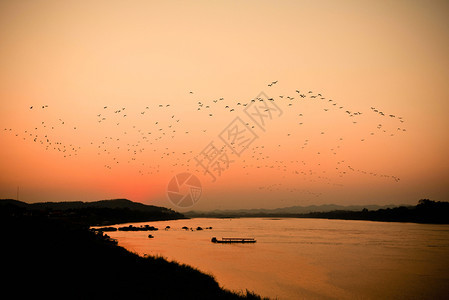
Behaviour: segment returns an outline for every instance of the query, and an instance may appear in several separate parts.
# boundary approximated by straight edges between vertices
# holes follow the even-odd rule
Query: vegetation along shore
[[[87,207],[69,208],[65,211],[26,207],[19,202],[2,200],[0,204],[0,228],[3,252],[2,260],[3,272],[7,275],[3,281],[3,292],[16,299],[34,298],[67,299],[261,299],[258,295],[248,291],[236,293],[223,289],[213,277],[187,265],[168,261],[160,257],[141,257],[119,246],[102,232],[89,230],[90,225],[111,224],[117,221],[141,221],[141,215],[130,212],[119,218],[116,214],[125,208],[88,207],[87,209],[92,215],[82,216]],[[149,219],[183,218],[181,214],[153,207],[154,215]],[[98,216],[101,222],[92,222],[93,215]],[[109,220],[104,217],[108,212],[113,217]]]

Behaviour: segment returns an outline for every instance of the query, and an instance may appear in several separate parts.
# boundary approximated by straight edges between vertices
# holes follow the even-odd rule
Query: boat
[[[211,240],[211,242],[216,243],[254,243],[257,241],[253,238],[223,238],[220,240],[219,240],[215,237],[214,236]]]

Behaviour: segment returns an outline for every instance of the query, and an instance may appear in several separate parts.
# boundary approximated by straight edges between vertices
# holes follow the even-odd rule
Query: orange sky
[[[344,204],[414,204],[420,199],[448,200],[449,190],[448,131],[449,61],[449,5],[444,1],[292,1],[86,1],[1,1],[0,6],[0,144],[0,198],[15,198],[19,186],[19,199],[27,202],[80,200],[85,201],[123,197],[140,202],[177,208],[166,199],[167,184],[176,173],[190,172],[198,176],[203,186],[202,197],[192,209],[265,208],[329,203]],[[223,146],[220,134],[238,116],[259,136],[238,156],[230,154],[231,163],[214,182],[193,161],[210,142]],[[261,92],[270,97],[283,113],[268,120],[264,132],[244,112]]]

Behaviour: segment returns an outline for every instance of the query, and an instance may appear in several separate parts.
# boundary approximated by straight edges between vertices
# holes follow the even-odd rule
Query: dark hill
[[[22,213],[26,212],[29,215],[44,215],[56,219],[61,219],[76,223],[80,223],[88,225],[107,225],[120,223],[149,221],[178,219],[185,218],[182,214],[168,208],[142,204],[125,199],[101,200],[102,201],[86,202],[77,201],[69,202],[44,202],[31,204],[11,199],[2,199],[0,202],[1,211],[14,211]]]
[[[287,217],[301,214],[305,214],[317,212],[321,213],[335,211],[360,211],[363,209],[374,210],[381,209],[385,209],[397,207],[397,205],[386,205],[382,206],[376,205],[354,205],[346,206],[331,204],[326,204],[324,205],[296,206],[285,207],[272,209],[249,209],[227,210],[199,211],[189,211],[184,213],[185,216],[190,217],[262,217],[273,217],[285,216]]]
[[[76,209],[92,207],[99,208],[109,208],[113,209],[118,208],[126,208],[134,210],[147,211],[170,211],[170,209],[165,208],[151,205],[147,205],[126,199],[118,199],[104,200],[89,202],[76,201],[54,202],[46,202],[32,203],[30,204],[23,202],[11,199],[7,199],[5,200],[0,200],[1,201],[7,201],[13,204],[33,209],[44,209],[61,210]]]
[[[347,207],[343,206],[332,205],[301,207],[292,207],[269,210],[260,209],[250,210],[224,211],[200,212],[188,212],[184,214],[190,217],[214,217],[218,218],[259,217],[294,218],[313,218],[332,219],[355,220],[383,221],[390,222],[408,222],[438,224],[449,224],[449,202],[434,201],[427,199],[420,199],[417,206],[385,206],[376,210],[377,206],[351,206]]]
[[[0,199],[0,206],[4,207],[7,206],[15,206],[25,208],[30,207],[30,204],[20,201],[12,199]]]
[[[2,253],[1,258],[2,272],[6,275],[2,280],[2,293],[11,299],[179,299],[261,299],[252,293],[240,295],[222,289],[212,276],[203,273],[189,266],[167,261],[163,258],[151,257],[141,257],[126,250],[101,233],[92,232],[84,225],[53,218],[48,215],[31,214],[26,210],[22,210],[23,214],[13,211],[9,214],[2,210],[8,206],[4,205],[0,207],[0,234],[2,238]]]

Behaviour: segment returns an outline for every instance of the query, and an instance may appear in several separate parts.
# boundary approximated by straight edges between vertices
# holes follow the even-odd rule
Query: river
[[[148,225],[158,227],[159,231],[147,232],[127,232],[123,231],[107,232],[109,236],[117,240],[120,246],[142,255],[157,255],[189,265],[214,276],[222,287],[236,291],[249,290],[266,297],[282,299],[436,299],[449,297],[449,225],[437,225],[359,221],[284,218],[280,219],[260,218],[220,219],[195,218],[196,219],[122,224],[114,227],[126,226],[131,224],[135,226]],[[254,244],[215,244],[210,241],[212,237],[253,237],[258,241]],[[182,230],[183,226],[195,229],[199,226],[213,228],[202,230]],[[154,238],[148,238],[148,234],[152,234]],[[167,226],[171,227],[167,230],[163,229]]]

